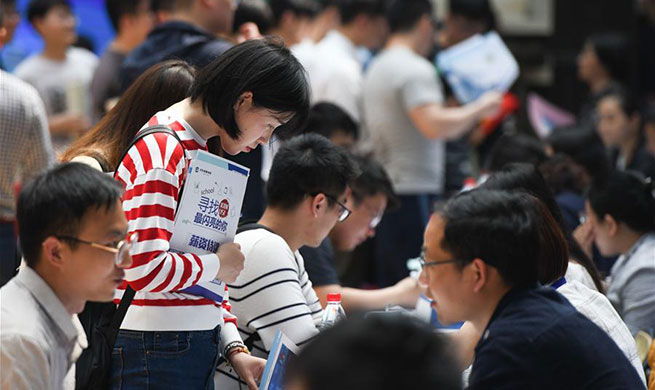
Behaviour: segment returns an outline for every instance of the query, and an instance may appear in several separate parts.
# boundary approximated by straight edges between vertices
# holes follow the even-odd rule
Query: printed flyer
[[[198,151],[197,154],[189,153],[192,158],[188,168],[183,190],[176,214],[172,236],[170,242],[173,251],[193,253],[198,255],[216,253],[221,244],[233,241],[237,229],[249,174],[249,169],[225,159],[204,151]],[[219,280],[209,282],[190,287],[183,292],[205,297],[221,303],[225,294],[225,283]]]

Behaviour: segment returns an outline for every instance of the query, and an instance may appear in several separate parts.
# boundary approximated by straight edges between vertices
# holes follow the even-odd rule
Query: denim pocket
[[[160,356],[164,357],[169,356],[177,356],[188,352],[191,348],[190,337],[189,332],[154,332],[154,337],[152,347],[148,352],[149,355]]]

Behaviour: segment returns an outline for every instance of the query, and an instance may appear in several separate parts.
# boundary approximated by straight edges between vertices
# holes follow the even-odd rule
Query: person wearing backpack
[[[222,354],[252,389],[256,389],[255,380],[263,371],[264,360],[250,356],[237,331],[236,318],[228,312],[229,304],[225,296],[222,303],[180,291],[197,284],[217,279],[229,283],[235,281],[244,266],[244,258],[237,243],[221,244],[217,254],[200,255],[172,252],[169,241],[186,169],[186,155],[196,150],[206,150],[207,138],[219,137],[222,150],[231,155],[249,151],[267,143],[276,129],[276,134],[293,131],[306,115],[309,107],[309,93],[303,68],[284,46],[270,38],[245,42],[229,50],[201,70],[192,85],[189,97],[154,115],[144,127],[165,126],[174,131],[176,136],[165,132],[156,132],[146,135],[131,146],[116,170],[115,177],[126,188],[122,206],[128,218],[129,232],[140,234],[135,247],[132,266],[126,270],[126,281],[117,291],[114,302],[119,303],[124,293],[133,289],[136,293],[123,321],[113,350],[110,379],[112,389],[165,388],[213,389],[213,372]]]

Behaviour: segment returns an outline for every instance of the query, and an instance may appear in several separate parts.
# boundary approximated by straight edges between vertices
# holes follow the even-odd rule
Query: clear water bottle
[[[341,297],[340,293],[329,293],[327,296],[327,305],[324,311],[321,324],[319,329],[323,330],[332,326],[337,322],[347,317],[341,305]]]

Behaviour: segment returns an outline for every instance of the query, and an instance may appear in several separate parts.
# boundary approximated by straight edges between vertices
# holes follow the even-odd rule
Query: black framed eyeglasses
[[[456,263],[460,261],[455,259],[450,260],[438,261],[427,261],[425,255],[425,250],[422,250],[418,259],[420,264],[422,268],[439,265],[445,264]]]
[[[338,222],[342,222],[346,220],[350,215],[351,214],[351,210],[349,209],[343,204],[335,197],[331,195],[327,194],[324,194],[327,198],[337,203],[340,207],[340,213],[338,218]],[[312,196],[316,196],[318,194],[316,194]]]
[[[131,261],[130,253],[133,246],[138,240],[138,233],[132,233],[126,237],[126,239],[117,242],[115,247],[95,242],[83,240],[76,237],[63,235],[55,236],[57,238],[61,240],[67,240],[83,244],[85,244],[98,249],[115,254],[115,264],[120,267],[129,265]]]

